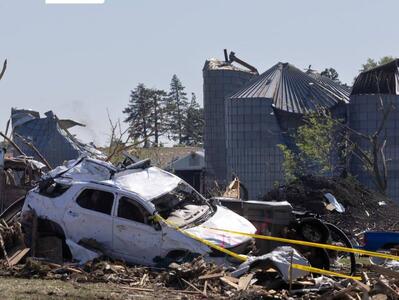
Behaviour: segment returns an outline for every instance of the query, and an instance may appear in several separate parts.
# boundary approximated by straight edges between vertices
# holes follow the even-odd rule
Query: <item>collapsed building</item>
[[[85,125],[70,119],[60,119],[51,111],[45,112],[45,117],[41,117],[39,112],[31,110],[12,108],[11,112],[12,132],[12,139],[25,154],[41,161],[40,155],[44,157],[51,166],[55,167],[64,163],[65,161],[75,159],[82,155],[88,154],[94,157],[105,159],[105,156],[91,144],[86,144],[80,141],[73,135],[68,130],[75,126],[85,126]]]
[[[368,135],[375,133],[385,116],[381,109],[381,100],[386,106],[393,105],[384,126],[382,136],[386,137],[385,155],[387,159],[388,196],[399,202],[399,184],[397,180],[399,176],[399,137],[397,133],[399,126],[399,111],[395,109],[399,94],[399,77],[398,60],[362,73],[357,78],[352,89],[317,73],[313,70],[303,71],[288,63],[278,63],[260,75],[246,63],[243,68],[235,66],[227,54],[224,62],[214,59],[206,61],[203,71],[204,85],[205,135],[204,142],[207,183],[214,181],[225,185],[237,176],[248,191],[249,198],[254,199],[260,198],[276,184],[284,181],[282,168],[283,156],[278,144],[286,145],[290,150],[296,150],[291,136],[303,123],[303,116],[321,108],[330,112],[333,117],[343,121],[356,131]],[[350,162],[348,171],[357,177],[360,182],[375,189],[374,179],[365,171],[359,158],[353,157]],[[363,149],[370,147],[370,142],[355,135],[352,140]],[[337,170],[330,175],[339,175],[339,161],[337,152],[334,158]]]
[[[10,206],[13,202],[21,197],[25,196],[26,192],[33,188],[35,183],[39,180],[43,173],[45,168],[45,165],[28,157],[24,156],[11,157],[7,156],[4,149],[0,149],[0,212]]]

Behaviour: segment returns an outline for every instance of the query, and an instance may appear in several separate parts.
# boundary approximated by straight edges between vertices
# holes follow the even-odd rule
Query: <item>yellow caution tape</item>
[[[181,229],[176,225],[171,222],[166,220],[159,215],[154,215],[154,220],[158,221],[162,221],[169,226],[180,232],[185,235],[206,245],[211,248],[215,249],[235,258],[243,262],[247,260],[247,256],[238,254],[229,250],[212,243],[206,240],[196,236],[186,231]]]
[[[309,266],[302,265],[296,264],[292,264],[292,268],[298,269],[300,270],[307,271],[313,273],[317,273],[319,274],[332,276],[337,277],[352,279],[357,280],[361,280],[362,278],[358,276],[352,276],[339,273],[322,269],[316,268]]]
[[[399,260],[399,256],[377,252],[370,251],[359,249],[333,245],[310,242],[306,241],[289,239],[270,236],[261,235],[257,234],[252,234],[241,232],[224,229],[213,228],[202,226],[203,227],[211,230],[220,231],[233,234],[251,237],[258,239],[268,240],[277,242],[293,244],[305,246],[321,248],[331,250],[352,253],[383,258],[395,260]]]
[[[234,252],[219,246],[206,240],[196,236],[180,228],[176,225],[171,222],[166,220],[159,215],[155,215],[152,219],[159,222],[161,221],[183,234],[208,246],[211,248],[215,249],[224,253],[241,261],[245,261],[249,258],[244,255],[238,254]],[[338,273],[326,270],[298,264],[292,264],[292,268],[310,272],[324,275],[328,275],[337,277],[353,279],[357,280],[361,280],[361,278]],[[209,228],[207,229],[213,229]]]

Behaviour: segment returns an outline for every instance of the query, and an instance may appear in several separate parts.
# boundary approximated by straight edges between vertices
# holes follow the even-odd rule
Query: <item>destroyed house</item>
[[[276,184],[284,181],[282,168],[283,156],[277,145],[284,144],[292,148],[291,134],[295,132],[297,128],[303,124],[302,117],[306,114],[321,108],[328,110],[336,118],[346,118],[346,111],[350,93],[348,88],[330,79],[311,71],[305,72],[288,63],[278,63],[260,75],[231,67],[230,72],[237,72],[237,77],[244,78],[245,82],[240,85],[235,83],[233,78],[225,78],[224,74],[228,61],[216,63],[212,60],[206,63],[204,69],[204,102],[205,116],[212,122],[205,121],[205,159],[207,176],[225,184],[237,176],[248,191],[250,199],[259,199]],[[224,94],[217,91],[221,89],[230,91]],[[219,77],[213,73],[220,72]],[[208,92],[213,89],[217,92]],[[213,102],[222,103],[217,105]]]
[[[12,129],[12,137],[14,141],[26,155],[34,157],[39,160],[38,152],[47,160],[52,167],[60,166],[65,161],[77,158],[82,155],[88,154],[95,157],[104,158],[101,152],[97,150],[94,146],[83,143],[68,131],[68,129],[77,126],[84,126],[83,124],[69,119],[60,119],[51,111],[46,112],[44,117],[40,117],[39,113],[31,110],[17,109],[13,108],[11,113]]]

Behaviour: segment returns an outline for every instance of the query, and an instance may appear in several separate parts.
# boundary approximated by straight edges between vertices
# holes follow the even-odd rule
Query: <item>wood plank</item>
[[[369,293],[371,289],[370,286],[367,285],[357,280],[353,279],[351,279],[352,284],[353,284],[358,287],[364,292]]]
[[[238,286],[239,290],[246,291],[249,286],[252,279],[254,275],[253,273],[249,273],[248,275],[240,277],[239,279]]]
[[[21,248],[23,249],[18,249],[9,259],[9,266],[13,266],[19,263],[27,254],[30,250],[30,248]]]
[[[203,275],[198,277],[199,280],[204,280],[216,278],[223,277],[225,273],[224,272],[220,272],[220,273],[209,274]]]
[[[238,284],[235,283],[231,281],[227,278],[227,276],[223,277],[221,277],[220,280],[224,283],[238,290],[239,289]]]

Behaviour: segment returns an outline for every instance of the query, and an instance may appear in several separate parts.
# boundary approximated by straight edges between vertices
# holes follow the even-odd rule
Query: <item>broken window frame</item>
[[[98,213],[104,215],[110,216],[111,217],[113,216],[114,208],[117,196],[114,192],[107,190],[91,186],[85,186],[78,192],[76,198],[75,196],[74,203],[81,209],[83,209],[89,211],[93,213]],[[100,210],[93,209],[83,206],[78,202],[80,197],[84,192],[90,190],[91,190],[103,193],[107,193],[112,195],[112,204],[111,204],[109,213],[104,212]]]
[[[173,194],[176,190],[181,189],[189,189],[190,193],[203,202],[201,204],[193,203],[191,204],[200,206],[201,205],[206,205],[210,208],[197,218],[195,218],[188,222],[184,222],[178,225],[176,224],[179,228],[183,228],[189,226],[194,226],[203,222],[204,222],[210,218],[215,214],[216,210],[212,203],[210,202],[197,191],[187,183],[185,181],[181,181],[176,188],[171,191],[165,193],[151,200],[151,202],[155,208],[157,213],[167,220],[171,216],[173,211],[178,209],[175,208],[179,206],[186,201],[184,200],[180,201],[172,207],[170,209],[170,213],[165,217],[164,212],[159,210],[159,199],[164,198],[168,195]]]
[[[145,225],[149,225],[150,227],[151,222],[150,220],[152,215],[140,202],[135,199],[135,198],[136,197],[119,194],[116,203],[115,214],[114,214],[116,218],[118,218],[131,222],[139,223]],[[119,211],[120,205],[122,200],[126,200],[125,199],[133,205],[139,210],[143,217],[143,222],[131,219],[126,217],[120,216],[119,215]]]

